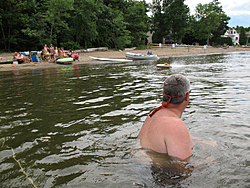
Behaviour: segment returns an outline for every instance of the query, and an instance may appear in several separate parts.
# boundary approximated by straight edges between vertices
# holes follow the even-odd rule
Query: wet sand
[[[223,48],[207,47],[205,50],[203,46],[196,47],[198,46],[177,46],[176,48],[172,48],[168,46],[169,47],[165,47],[142,50],[118,51],[110,50],[106,51],[102,51],[84,52],[79,53],[79,61],[77,61],[73,62],[73,66],[74,64],[95,63],[100,63],[103,61],[98,61],[93,59],[88,56],[91,56],[101,58],[125,59],[126,59],[125,54],[127,52],[146,54],[150,49],[154,55],[158,55],[159,58],[175,56],[190,55],[209,54],[235,52],[239,52],[250,51],[250,48],[232,47],[227,48]],[[42,61],[38,63],[28,63],[26,64],[24,63],[12,66],[12,64],[0,64],[0,71],[5,71],[25,69],[35,69],[53,67],[66,66],[70,66],[68,65],[61,65],[59,64]],[[0,53],[0,57],[4,57],[6,59],[0,60],[0,62],[4,62],[8,60],[12,61],[13,53]]]

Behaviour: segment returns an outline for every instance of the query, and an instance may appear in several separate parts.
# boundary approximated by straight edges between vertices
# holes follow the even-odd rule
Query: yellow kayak
[[[167,64],[157,64],[157,67],[160,68],[171,68],[170,64],[166,63]]]

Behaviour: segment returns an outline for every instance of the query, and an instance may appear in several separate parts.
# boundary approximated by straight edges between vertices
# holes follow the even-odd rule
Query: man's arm
[[[168,129],[167,132],[165,139],[166,147],[167,147],[168,155],[175,157],[176,157],[183,160],[186,159],[192,155],[192,151],[193,143],[192,139],[185,124],[182,120],[171,120],[171,124]]]
[[[18,56],[14,56],[15,59],[22,59]]]
[[[194,140],[202,144],[211,146],[216,147],[218,146],[216,142],[214,141],[208,141],[201,139],[202,138],[192,136],[193,140]]]

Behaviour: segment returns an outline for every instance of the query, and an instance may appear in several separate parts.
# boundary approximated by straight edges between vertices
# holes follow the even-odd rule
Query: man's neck
[[[177,117],[181,118],[182,114],[184,111],[186,107],[183,103],[178,105],[170,103],[166,106],[164,107],[167,108],[168,111],[171,111],[172,114]]]

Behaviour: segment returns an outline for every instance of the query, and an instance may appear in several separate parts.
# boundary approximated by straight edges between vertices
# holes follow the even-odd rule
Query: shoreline
[[[224,49],[225,48],[207,47],[205,50],[203,46],[195,47],[197,46],[179,46],[172,48],[168,46],[168,47],[155,48],[142,50],[117,51],[112,50],[104,51],[82,52],[79,53],[79,61],[73,61],[72,65],[82,64],[97,63],[105,62],[103,61],[98,61],[93,59],[88,56],[91,56],[101,58],[122,59],[126,59],[125,54],[127,52],[137,53],[142,54],[147,54],[148,51],[152,51],[152,53],[160,58],[175,57],[179,56],[202,55],[218,54],[234,52],[243,52],[250,51],[250,48],[235,47],[231,47]],[[21,70],[34,69],[50,68],[65,66],[71,66],[69,65],[64,65],[42,61],[38,63],[30,63],[26,64],[24,63],[12,66],[12,64],[0,64],[0,72],[3,71]],[[0,53],[0,57],[4,57],[5,59],[0,60],[0,62],[4,62],[8,60],[12,61],[13,53]]]

